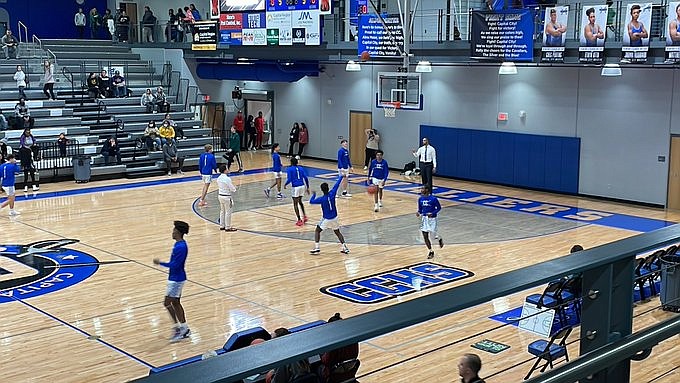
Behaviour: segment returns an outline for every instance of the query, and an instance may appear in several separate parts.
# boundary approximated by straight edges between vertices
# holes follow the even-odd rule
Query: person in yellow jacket
[[[159,129],[159,134],[161,138],[162,144],[164,145],[169,139],[174,141],[175,135],[175,131],[173,127],[166,121],[165,120]]]

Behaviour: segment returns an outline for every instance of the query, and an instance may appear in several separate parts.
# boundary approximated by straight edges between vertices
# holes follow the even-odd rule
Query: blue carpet
[[[514,326],[518,326],[520,315],[521,317],[522,307],[518,307],[508,311],[488,317],[490,319],[506,324],[510,324]]]

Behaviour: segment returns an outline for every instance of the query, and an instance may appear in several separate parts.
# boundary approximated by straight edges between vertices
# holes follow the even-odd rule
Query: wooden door
[[[365,153],[366,137],[365,130],[371,128],[372,128],[372,116],[371,112],[354,111],[350,111],[349,125],[349,142],[350,158],[355,169],[358,170],[363,168]]]
[[[133,3],[121,2],[119,9],[124,9],[127,15],[130,19],[130,26],[128,39],[129,38],[132,43],[133,42],[137,41],[138,30],[139,31],[138,27],[137,4]]]
[[[667,197],[667,208],[672,209],[680,209],[680,137],[671,137],[671,146],[669,162],[668,192]]]

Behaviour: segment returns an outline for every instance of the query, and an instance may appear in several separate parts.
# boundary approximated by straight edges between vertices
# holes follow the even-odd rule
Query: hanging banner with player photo
[[[667,22],[666,35],[665,62],[668,63],[676,63],[680,62],[680,2],[669,2],[667,12],[668,18]]]
[[[632,3],[627,5],[626,15],[622,33],[623,38],[622,51],[622,63],[643,63],[647,61],[647,57],[649,41],[649,28],[651,24],[652,14],[652,3]]]
[[[557,6],[559,7],[548,8],[545,10],[544,31],[541,61],[548,62],[564,62],[564,49],[568,18],[569,14],[569,6]]]
[[[508,61],[533,61],[533,32],[534,28],[533,17],[529,10],[505,10],[496,12],[472,11],[471,48],[471,58],[478,59],[486,59]]]
[[[582,28],[580,32],[580,37],[579,58],[580,62],[591,63],[601,63],[603,60],[603,55],[606,33],[605,29],[606,25],[608,9],[607,5],[596,5],[594,6],[584,6],[581,21]]]

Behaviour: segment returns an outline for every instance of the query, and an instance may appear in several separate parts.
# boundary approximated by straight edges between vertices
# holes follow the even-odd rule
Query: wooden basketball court
[[[373,202],[360,184],[352,185],[352,199],[337,199],[339,215],[351,253],[343,256],[333,233],[322,233],[321,255],[310,255],[314,227],[321,215],[319,207],[305,204],[310,221],[302,228],[296,227],[290,197],[281,202],[265,198],[262,188],[271,182],[268,151],[243,152],[246,174],[232,176],[238,188],[233,223],[240,231],[221,232],[217,223],[216,184],[212,184],[206,209],[195,207],[201,186],[197,172],[140,180],[116,180],[77,185],[71,183],[45,184],[35,198],[17,201],[20,217],[9,218],[5,209],[0,218],[0,246],[25,245],[48,240],[73,239],[80,241],[64,246],[78,252],[70,262],[92,256],[98,261],[128,261],[100,265],[94,274],[78,283],[52,291],[55,285],[68,284],[73,268],[58,268],[59,279],[36,286],[11,286],[12,270],[0,274],[5,302],[0,304],[0,356],[4,361],[3,382],[121,382],[147,375],[150,369],[220,348],[232,333],[259,325],[271,331],[279,327],[292,327],[332,316],[336,311],[347,317],[567,254],[576,243],[588,248],[637,234],[625,225],[603,224],[587,212],[595,211],[623,217],[643,217],[651,222],[680,221],[678,212],[481,184],[434,178],[436,185],[446,187],[445,196],[460,195],[460,199],[441,198],[444,209],[441,220],[445,248],[436,249],[434,263],[475,273],[471,277],[373,304],[359,304],[319,292],[321,288],[425,262],[427,251],[420,238],[416,209],[418,179],[408,179],[393,171],[381,212],[373,212]],[[537,288],[362,343],[360,349],[362,382],[411,381],[448,382],[457,380],[457,360],[465,351],[480,354],[484,364],[481,374],[489,382],[520,382],[532,364],[526,347],[539,337],[487,317],[521,306],[525,296],[543,289]],[[178,218],[189,223],[187,277],[182,300],[192,334],[189,339],[170,345],[171,321],[162,304],[167,276],[166,269],[152,265],[152,258],[168,259],[172,245],[172,222]],[[633,382],[677,382],[680,377],[680,355],[672,350],[677,338],[658,345],[649,359],[632,363]],[[660,305],[657,298],[636,306],[635,329],[640,329],[676,314],[651,309]],[[580,208],[580,218],[560,218],[546,210],[524,211],[509,199]],[[317,191],[319,182],[333,182],[334,163],[302,159],[301,165],[317,169],[311,183]],[[511,346],[497,355],[474,349],[470,345],[485,338]],[[578,330],[571,335],[570,356],[578,356]],[[486,205],[483,195],[509,197]],[[354,177],[359,184],[366,176],[358,165]],[[499,372],[521,362],[518,367]]]

